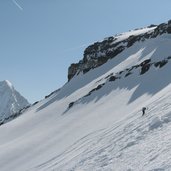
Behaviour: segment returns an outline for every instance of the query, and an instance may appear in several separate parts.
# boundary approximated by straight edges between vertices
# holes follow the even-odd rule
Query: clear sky
[[[84,48],[91,43],[102,39],[108,36],[110,36],[136,28],[147,26],[151,24],[158,24],[171,19],[171,0],[103,0],[0,0],[0,80],[4,80],[9,79],[16,88],[24,96],[31,102],[32,102],[42,99],[46,95],[62,86],[67,80],[67,71],[70,64],[79,60],[82,59]]]

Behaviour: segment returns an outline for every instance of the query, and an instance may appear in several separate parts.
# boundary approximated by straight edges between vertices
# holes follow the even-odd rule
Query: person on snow
[[[143,107],[142,110],[142,116],[146,115],[145,114],[145,112],[147,108],[145,107]]]

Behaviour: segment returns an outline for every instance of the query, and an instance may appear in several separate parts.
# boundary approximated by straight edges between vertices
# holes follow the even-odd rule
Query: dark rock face
[[[75,102],[71,102],[68,107],[70,109],[72,106],[73,108],[74,103]]]
[[[171,20],[169,20],[168,23],[167,33],[170,34],[171,34]]]
[[[141,75],[145,73],[149,70],[151,65],[150,64],[146,64],[141,67],[140,75]]]
[[[128,42],[127,47],[131,47],[134,43],[141,40],[141,37],[139,36],[135,36],[133,35],[128,38]]]
[[[168,62],[168,61],[164,59],[164,60],[157,62],[153,65],[155,65],[155,67],[159,67],[160,68],[167,64]]]
[[[167,33],[171,34],[171,26],[167,28]]]
[[[144,61],[139,65],[142,66],[146,65],[151,62],[151,59],[148,59]]]
[[[126,73],[125,77],[127,77],[133,73],[129,72],[127,73]]]
[[[69,81],[76,75],[77,75],[82,72],[84,74],[91,70],[100,66],[107,62],[108,60],[114,58],[124,50],[127,48],[131,47],[134,43],[141,41],[145,41],[147,39],[154,38],[165,33],[167,33],[171,34],[171,20],[169,20],[168,23],[163,23],[157,26],[155,25],[151,25],[147,28],[156,27],[153,31],[150,31],[143,34],[130,36],[126,39],[122,41],[117,41],[117,37],[109,37],[104,40],[101,42],[97,42],[89,46],[85,49],[83,59],[81,60],[77,63],[71,64],[71,65],[68,70],[68,81]],[[147,65],[146,67],[144,66],[142,70],[144,71],[145,67],[147,70]]]
[[[141,68],[140,75],[144,74],[146,72],[150,69],[151,63],[150,65],[151,59],[148,59],[144,61],[140,64]]]
[[[114,81],[118,78],[115,76],[111,76],[109,79],[109,81]]]
[[[75,75],[76,75],[77,72],[79,68],[79,64],[71,64],[71,65],[68,70],[68,80],[69,80]]]
[[[156,27],[158,25],[150,24],[152,25],[148,26],[148,28]]]

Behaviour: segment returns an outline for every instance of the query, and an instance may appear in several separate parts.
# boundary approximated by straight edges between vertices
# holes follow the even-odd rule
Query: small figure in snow
[[[142,116],[146,115],[145,114],[145,112],[147,108],[145,107],[143,107],[142,110]]]

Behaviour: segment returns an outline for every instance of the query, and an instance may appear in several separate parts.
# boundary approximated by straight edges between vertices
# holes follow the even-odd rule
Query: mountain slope
[[[78,75],[74,75],[61,89],[27,110],[24,114],[12,121],[5,124],[0,127],[0,165],[2,171],[21,171],[25,170],[30,171],[61,171],[82,170],[86,171],[93,170],[105,171],[115,170],[119,171],[132,170],[152,170],[171,170],[171,162],[170,158],[171,154],[171,138],[170,134],[171,120],[171,105],[170,101],[171,97],[171,79],[170,75],[171,71],[171,33],[163,31],[162,33],[141,41],[135,41],[131,46],[127,47],[113,58],[108,59],[104,64],[91,68],[86,72],[79,71]],[[156,26],[149,29],[142,29],[137,32],[132,31],[131,34],[137,36],[146,33],[153,35],[157,27]],[[144,105],[148,108],[146,116],[142,117],[141,109]],[[129,39],[130,35],[124,34],[125,39]]]
[[[22,109],[30,104],[28,102],[23,96],[21,96],[19,92],[16,91],[11,83],[7,80],[0,82],[0,114],[0,120],[3,121],[7,118],[9,118],[21,109]]]

